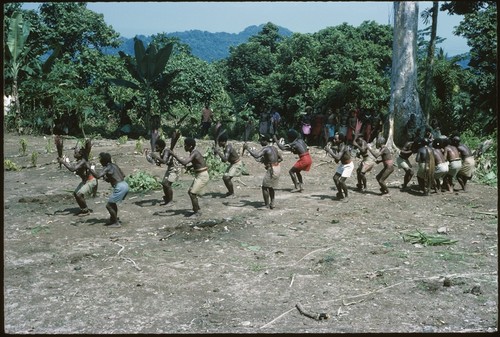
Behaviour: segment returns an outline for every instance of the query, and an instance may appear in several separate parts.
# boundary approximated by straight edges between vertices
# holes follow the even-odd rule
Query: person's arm
[[[229,159],[231,154],[232,148],[229,144],[228,146],[226,146],[225,152],[222,152],[219,147],[216,146],[215,149],[216,153],[218,154],[221,159],[222,162],[228,162]]]
[[[94,177],[94,178],[99,179],[105,176],[108,171],[108,167],[107,166],[104,168],[98,173],[94,170],[91,167],[90,163],[86,162],[86,165],[89,171]]]
[[[283,157],[282,157],[281,153],[277,152],[278,162],[279,163],[283,161]]]
[[[371,154],[376,158],[377,158],[381,155],[382,151],[377,151],[379,152],[372,150],[372,148],[368,146],[369,147],[367,147]],[[378,160],[375,162],[379,162]]]
[[[256,159],[258,159],[262,157],[264,153],[264,149],[263,149],[259,152],[255,152],[250,149],[248,145],[248,144],[245,143],[243,146],[245,150],[246,149],[250,155]]]
[[[333,152],[331,148],[327,146],[324,147],[326,148],[324,148],[327,153],[334,158],[337,163],[339,161],[341,157],[343,152],[336,152],[338,153]]]
[[[163,150],[163,156],[156,154],[158,153],[153,152],[151,155],[151,156],[155,161],[156,163],[167,164],[167,163],[169,160],[169,151],[167,148],[164,152]]]
[[[64,165],[70,172],[74,172],[81,168],[81,167],[86,166],[86,161],[82,160],[79,161],[74,165],[68,163],[62,158],[58,158],[58,162]]]
[[[276,144],[280,150],[285,151],[291,151],[291,147],[290,144],[286,144],[282,145],[277,138],[276,135],[273,135],[273,138]]]
[[[193,161],[194,157],[194,151],[190,153],[190,155],[188,158],[184,159],[179,158],[176,153],[175,153],[172,151],[170,151],[170,154],[181,164],[185,166],[186,166]]]

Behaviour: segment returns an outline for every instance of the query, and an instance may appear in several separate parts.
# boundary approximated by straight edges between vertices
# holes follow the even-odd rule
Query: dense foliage
[[[120,36],[104,21],[103,16],[86,9],[86,3],[41,3],[37,11],[23,11],[20,3],[9,3],[4,6],[4,37],[9,47],[15,43],[19,48],[14,56],[10,48],[5,49],[5,94],[18,96],[19,109],[11,109],[6,118],[6,128],[23,133],[66,133],[74,135],[149,137],[149,130],[156,119],[161,131],[168,134],[172,128],[179,128],[184,135],[197,136],[201,109],[207,102],[232,138],[242,139],[244,126],[249,120],[256,123],[261,113],[276,109],[283,118],[283,128],[298,127],[306,111],[324,113],[329,110],[358,108],[386,115],[388,111],[392,50],[392,26],[366,21],[357,27],[345,24],[329,27],[312,34],[289,34],[272,23],[263,25],[243,43],[231,46],[228,58],[214,62],[207,62],[194,55],[184,39],[161,33],[144,40],[134,39],[134,53],[111,55],[102,52],[120,46]],[[471,49],[470,55],[449,56],[438,46],[442,39],[437,36],[432,73],[432,90],[424,91],[424,71],[420,71],[420,95],[430,95],[429,120],[440,126],[442,133],[450,134],[454,131],[467,131],[481,137],[496,137],[497,109],[497,36],[496,2],[482,1],[467,5],[457,2],[445,2],[439,15],[464,14],[464,19],[454,32],[466,38]],[[426,39],[429,29],[420,31],[419,69],[425,69],[428,53]],[[153,64],[157,64],[159,68],[152,67],[149,74],[142,74],[138,51]],[[22,22],[27,26],[16,35],[9,33]],[[163,50],[171,48],[171,53],[166,59]],[[147,57],[154,54],[163,55],[155,60]],[[118,86],[118,82],[137,84]],[[467,68],[460,66],[469,59]],[[150,80],[138,82],[141,76]]]

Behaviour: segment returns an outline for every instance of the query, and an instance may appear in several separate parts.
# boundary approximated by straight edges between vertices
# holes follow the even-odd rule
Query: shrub
[[[4,159],[4,169],[7,171],[19,171],[20,169],[18,165],[10,160],[6,159]]]
[[[146,172],[140,171],[126,177],[125,180],[128,184],[131,191],[134,192],[142,192],[159,189],[161,188],[161,183],[157,179],[157,178]]]

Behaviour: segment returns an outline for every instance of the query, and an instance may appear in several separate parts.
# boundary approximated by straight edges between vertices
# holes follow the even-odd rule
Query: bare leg
[[[106,207],[110,215],[110,221],[109,225],[114,226],[120,226],[118,220],[118,211],[117,204],[115,203],[108,202],[106,205]]]
[[[232,177],[225,177],[227,176],[223,177],[223,181],[228,191],[227,196],[231,196],[234,195],[234,187],[232,181]]]
[[[273,209],[275,206],[274,202],[275,198],[275,192],[273,188],[269,188],[270,203],[269,205],[270,209]]]
[[[191,200],[192,205],[194,213],[199,213],[200,211],[200,209],[197,195],[190,192],[188,192],[189,196]]]
[[[270,195],[269,188],[265,187],[262,187],[262,192],[265,205],[265,207],[268,207],[269,205],[269,201]]]
[[[414,174],[412,170],[410,169],[408,170],[406,170],[404,178],[403,189],[407,188],[408,183],[410,182]]]
[[[343,192],[344,198],[348,198],[348,191],[347,186],[345,182],[347,178],[345,177],[341,177],[339,181],[339,185],[341,189]]]
[[[340,175],[336,173],[333,178],[336,188],[338,192],[337,191],[337,196],[338,198],[342,198],[344,197],[342,191],[343,190],[340,184],[341,175],[340,177]]]
[[[83,194],[78,193],[74,193],[74,198],[75,196],[76,201],[80,208],[80,214],[85,214],[89,213],[85,199]]]
[[[170,182],[164,182],[162,185],[164,193],[163,201],[164,199],[164,201],[163,205],[166,205],[170,203],[173,199],[173,191],[171,185],[173,184]]]

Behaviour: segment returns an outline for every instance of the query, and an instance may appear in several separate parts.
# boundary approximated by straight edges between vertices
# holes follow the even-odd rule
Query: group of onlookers
[[[363,135],[364,139],[369,142],[373,141],[381,130],[382,126],[382,120],[380,114],[366,109],[348,108],[335,109],[329,108],[326,114],[319,112],[315,114],[306,114],[301,123],[302,136],[309,145],[325,146],[333,138],[336,133],[343,134],[347,144],[352,145],[359,134]]]

